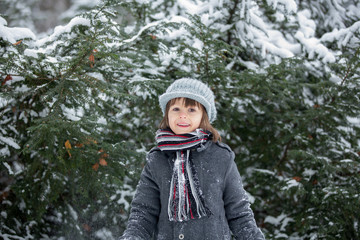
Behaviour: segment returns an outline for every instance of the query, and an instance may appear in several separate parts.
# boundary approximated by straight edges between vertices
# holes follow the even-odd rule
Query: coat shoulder
[[[227,159],[231,161],[233,161],[235,157],[235,155],[231,148],[226,144],[218,141],[219,142],[214,143],[212,148],[214,152],[215,153],[217,153],[221,155],[223,160]],[[228,157],[225,157],[226,156]]]
[[[159,158],[159,157],[163,152],[156,146],[149,150],[146,157],[146,159],[147,162],[151,162],[152,159],[156,159]]]
[[[156,146],[152,148],[151,148],[149,152],[148,151],[148,155],[153,153],[160,152],[162,151]]]
[[[154,147],[147,153],[146,160],[147,164],[149,164],[157,166],[163,164],[165,164],[168,160],[170,156],[169,155],[169,154],[164,151],[161,151],[158,147]]]
[[[222,142],[217,141],[215,144],[216,146],[220,147],[220,148],[225,150],[231,153],[233,152],[231,148],[226,144]]]

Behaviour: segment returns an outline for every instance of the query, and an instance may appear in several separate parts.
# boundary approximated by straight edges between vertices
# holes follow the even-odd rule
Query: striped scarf
[[[187,220],[200,218],[211,214],[210,210],[205,206],[205,202],[201,191],[198,177],[191,158],[191,149],[196,149],[203,146],[206,141],[210,140],[212,136],[211,132],[200,129],[197,129],[193,132],[185,134],[179,135],[174,134],[171,130],[166,129],[156,131],[156,141],[161,151],[175,151],[176,155],[174,162],[173,172],[170,187],[170,191],[168,203],[168,213],[170,221],[187,221]]]

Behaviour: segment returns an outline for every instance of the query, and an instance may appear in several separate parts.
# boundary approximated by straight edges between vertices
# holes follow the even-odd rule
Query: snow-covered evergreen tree
[[[138,83],[133,80],[138,68],[147,57],[124,41],[131,37],[117,24],[112,20],[113,14],[103,7],[74,18],[65,26],[58,26],[50,36],[37,40],[29,29],[7,28],[5,19],[1,18],[3,32],[1,58],[1,74],[5,74],[2,84],[1,107],[2,151],[2,170],[7,172],[4,177],[10,181],[3,190],[1,230],[3,237],[25,236],[31,235],[38,239],[63,236],[67,239],[86,239],[99,237],[110,238],[121,233],[131,197],[134,191],[131,179],[140,168],[139,157],[144,158],[139,142],[134,143],[135,136],[131,138],[134,118],[129,119],[128,115],[143,95],[136,96],[135,91],[142,86],[147,94],[143,81]]]
[[[0,72],[2,79],[0,102],[0,149],[2,158],[1,173],[1,223],[0,236],[6,239],[33,237],[45,239],[63,237],[67,239],[115,239],[122,232],[137,178],[144,160],[144,153],[152,147],[154,133],[161,118],[157,98],[175,78],[193,77],[209,83],[216,95],[219,118],[214,125],[222,132],[224,141],[233,148],[237,156],[236,161],[244,179],[245,188],[249,193],[257,221],[269,239],[356,239],[360,237],[359,216],[360,162],[359,55],[360,4],[356,1],[244,0],[200,1],[187,0],[123,1],[107,0],[93,9],[72,18],[66,25],[56,27],[52,34],[38,39],[30,29],[9,27],[5,18],[0,17]],[[68,13],[81,8],[81,1],[76,1]]]

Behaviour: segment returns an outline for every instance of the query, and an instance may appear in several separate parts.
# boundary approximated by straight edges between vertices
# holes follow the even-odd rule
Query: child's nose
[[[180,118],[186,118],[187,116],[187,115],[186,111],[182,110],[181,110],[179,114]]]

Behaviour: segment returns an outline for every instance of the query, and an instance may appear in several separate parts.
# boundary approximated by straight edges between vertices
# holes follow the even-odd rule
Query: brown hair
[[[160,129],[164,129],[169,128],[168,115],[169,110],[172,105],[174,105],[177,100],[181,100],[182,98],[184,106],[186,107],[191,106],[195,106],[201,108],[203,112],[202,118],[199,127],[205,130],[210,131],[213,135],[213,139],[212,139],[214,142],[221,141],[221,137],[219,133],[211,124],[209,120],[208,115],[204,106],[198,102],[192,99],[178,97],[180,98],[174,98],[172,99],[167,103],[164,116],[159,126]]]

